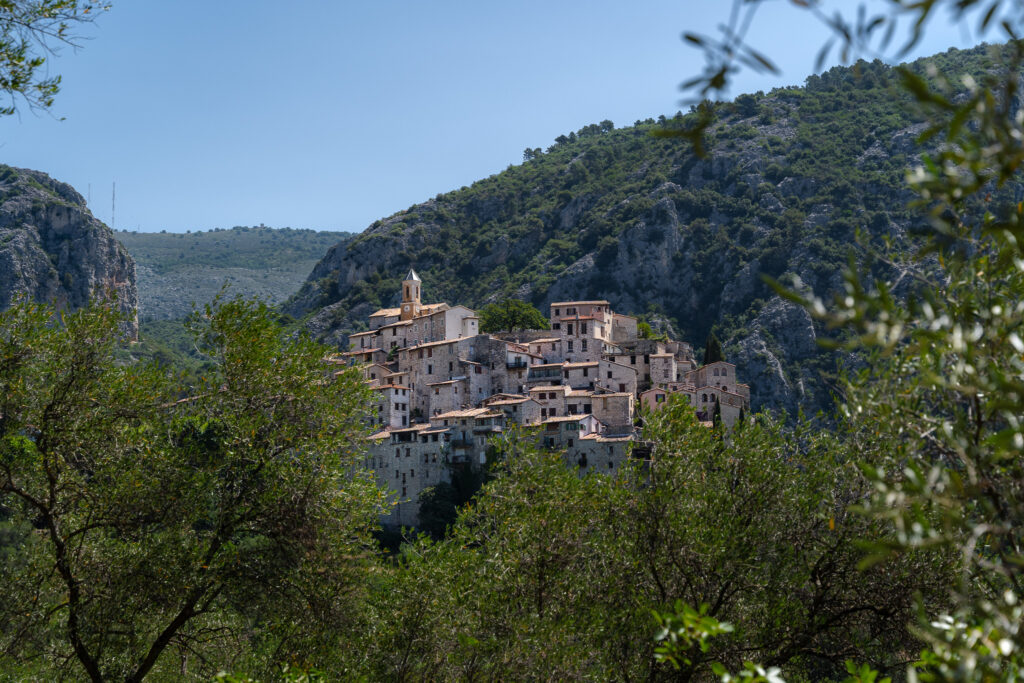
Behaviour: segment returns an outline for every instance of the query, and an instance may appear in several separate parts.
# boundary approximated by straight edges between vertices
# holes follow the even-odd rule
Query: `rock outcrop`
[[[71,187],[37,171],[0,166],[0,308],[7,308],[16,297],[25,296],[38,302],[54,304],[60,309],[77,309],[87,304],[92,297],[114,297],[127,318],[123,330],[132,340],[138,337],[137,313],[138,299],[134,261],[115,238],[112,231],[90,213],[82,196]]]
[[[644,316],[656,328],[672,325],[676,336],[700,348],[713,329],[751,390],[751,407],[814,412],[832,407],[832,384],[838,365],[857,361],[821,349],[818,338],[841,333],[817,327],[803,310],[779,298],[767,280],[789,283],[794,276],[822,297],[839,292],[851,249],[857,254],[857,232],[873,250],[884,243],[909,248],[915,232],[928,229],[923,217],[907,205],[912,196],[904,180],[905,169],[918,161],[920,123],[910,109],[892,97],[895,74],[878,61],[809,78],[806,88],[783,88],[751,97],[745,107],[720,106],[709,136],[714,142],[711,158],[700,159],[687,144],[656,135],[686,119],[648,121],[594,135],[585,128],[523,164],[377,221],[355,239],[331,249],[286,308],[319,338],[344,347],[347,334],[362,327],[367,310],[395,305],[400,276],[413,267],[423,277],[425,298],[477,307],[509,296],[528,301],[546,313],[550,301],[605,298],[617,312]],[[939,55],[963,72],[985,68],[987,49]],[[1024,193],[1024,185],[1009,183],[993,195],[992,206],[1013,206]],[[870,276],[899,282],[900,274],[884,263],[873,263]]]

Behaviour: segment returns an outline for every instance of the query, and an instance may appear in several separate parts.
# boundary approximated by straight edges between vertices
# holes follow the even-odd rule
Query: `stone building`
[[[350,335],[351,350],[330,361],[358,364],[375,397],[370,415],[376,431],[370,438],[366,464],[381,484],[394,491],[396,502],[385,524],[416,525],[420,495],[427,488],[450,479],[455,469],[486,464],[491,440],[516,424],[542,447],[565,451],[566,462],[584,472],[615,473],[630,455],[641,457],[650,450],[637,444],[637,403],[656,410],[673,393],[685,395],[702,419],[708,420],[717,403],[724,423],[731,425],[749,405],[749,387],[737,381],[734,365],[719,362],[698,368],[689,343],[638,338],[638,319],[613,312],[608,301],[560,301],[550,305],[550,329],[495,336],[478,333],[478,319],[471,309],[446,303],[422,304],[421,278],[411,270],[402,282],[401,301],[398,307],[378,310],[369,316],[368,330]]]

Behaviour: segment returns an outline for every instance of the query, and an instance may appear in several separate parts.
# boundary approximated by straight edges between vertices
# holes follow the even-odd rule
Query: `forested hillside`
[[[395,304],[401,276],[412,266],[424,279],[424,297],[477,307],[507,296],[522,298],[542,308],[551,300],[607,298],[617,311],[646,315],[654,323],[669,323],[680,337],[699,346],[713,328],[726,342],[726,353],[752,387],[753,406],[826,408],[836,359],[821,353],[815,341],[821,334],[805,311],[778,298],[763,280],[795,274],[818,291],[835,291],[857,229],[877,240],[884,237],[899,241],[924,219],[906,209],[905,171],[917,160],[917,136],[924,129],[893,69],[878,61],[834,69],[808,79],[805,85],[738,97],[735,103],[718,105],[711,133],[712,157],[702,161],[682,139],[657,137],[657,131],[686,126],[687,116],[641,121],[619,130],[606,121],[558,138],[548,150],[526,149],[524,163],[376,222],[356,238],[332,247],[285,310],[296,317],[309,316],[310,330],[340,346],[376,307]],[[968,51],[951,50],[913,65],[922,74],[929,60],[947,74],[984,72],[993,65],[984,46]]]
[[[137,264],[141,321],[146,322],[184,317],[190,313],[193,302],[203,304],[211,300],[227,281],[232,292],[265,298],[269,303],[280,303],[296,292],[326,248],[350,237],[349,233],[285,228],[278,229],[259,226],[184,233],[147,233],[120,231],[115,236],[130,252]]]

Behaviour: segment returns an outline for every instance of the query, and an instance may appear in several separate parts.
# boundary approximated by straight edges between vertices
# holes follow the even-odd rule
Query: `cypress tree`
[[[707,339],[705,349],[704,357],[702,365],[706,365],[715,362],[724,360],[721,345],[716,335],[712,332]]]

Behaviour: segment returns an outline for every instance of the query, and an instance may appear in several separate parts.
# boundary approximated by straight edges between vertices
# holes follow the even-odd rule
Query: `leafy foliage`
[[[18,100],[22,100],[32,109],[48,109],[53,103],[60,86],[60,76],[47,73],[47,55],[53,54],[60,44],[78,46],[73,28],[92,21],[95,15],[108,9],[109,5],[88,0],[9,0],[0,5],[0,91],[9,103],[0,107],[0,115],[10,115],[16,113]]]
[[[1024,440],[1024,344],[1020,337],[1024,314],[1020,296],[1024,289],[1024,215],[1019,204],[1006,206],[993,200],[993,189],[1020,176],[1022,121],[1013,111],[1023,46],[1015,42],[1008,51],[1008,69],[970,87],[967,98],[953,95],[948,83],[913,81],[912,87],[934,123],[928,134],[942,134],[949,143],[909,176],[931,221],[914,259],[886,253],[880,257],[901,261],[902,273],[919,281],[906,305],[895,302],[891,282],[874,280],[851,268],[846,274],[846,292],[828,307],[822,299],[810,296],[804,304],[829,324],[854,330],[854,343],[873,349],[876,355],[866,371],[851,379],[846,413],[874,491],[866,511],[891,525],[891,535],[873,546],[872,563],[940,547],[951,548],[960,561],[949,610],[923,601],[918,629],[929,646],[919,663],[921,680],[1010,680],[1021,671],[1024,636],[1021,631],[1024,504],[1020,453]],[[986,211],[976,220],[969,207],[980,200]],[[923,266],[937,259],[938,275]]]
[[[845,452],[837,440],[803,425],[790,432],[764,419],[738,432],[730,442],[696,422],[692,409],[675,400],[648,421],[646,435],[656,448],[650,470],[630,463],[619,473],[583,473],[567,467],[562,454],[534,450],[520,433],[503,438],[503,466],[460,515],[445,541],[422,539],[405,546],[394,569],[370,598],[376,626],[364,638],[370,679],[552,678],[577,679],[641,678],[659,680],[669,672],[659,662],[651,609],[663,615],[677,603],[707,605],[702,617],[733,624],[733,631],[676,653],[683,677],[708,676],[715,661],[737,671],[750,659],[815,679],[841,674],[847,657],[891,669],[900,663],[894,655],[916,643],[903,626],[912,614],[914,590],[941,601],[950,560],[941,554],[904,559],[888,571],[858,572],[861,554],[851,541],[859,537],[877,538],[883,525],[850,513],[846,506],[866,493],[868,483],[842,461]]]
[[[321,624],[339,628],[354,617],[351,601],[378,503],[377,489],[364,478],[348,476],[362,422],[365,392],[357,372],[345,372],[329,381],[322,362],[325,349],[305,339],[284,336],[265,306],[238,299],[217,302],[192,321],[199,345],[214,362],[198,387],[181,387],[157,365],[114,363],[118,316],[101,304],[63,317],[53,325],[53,310],[22,302],[0,316],[0,502],[14,519],[30,522],[37,532],[20,538],[13,560],[0,565],[5,598],[0,605],[0,661],[14,668],[39,663],[52,671],[99,680],[140,680],[149,673],[190,670],[210,677],[226,653],[264,643],[279,657],[305,657],[328,651]],[[251,666],[278,666],[256,658]]]
[[[548,320],[539,310],[527,303],[516,299],[506,299],[499,303],[488,304],[478,311],[480,319],[480,333],[487,333],[533,329],[548,329],[549,325]]]

